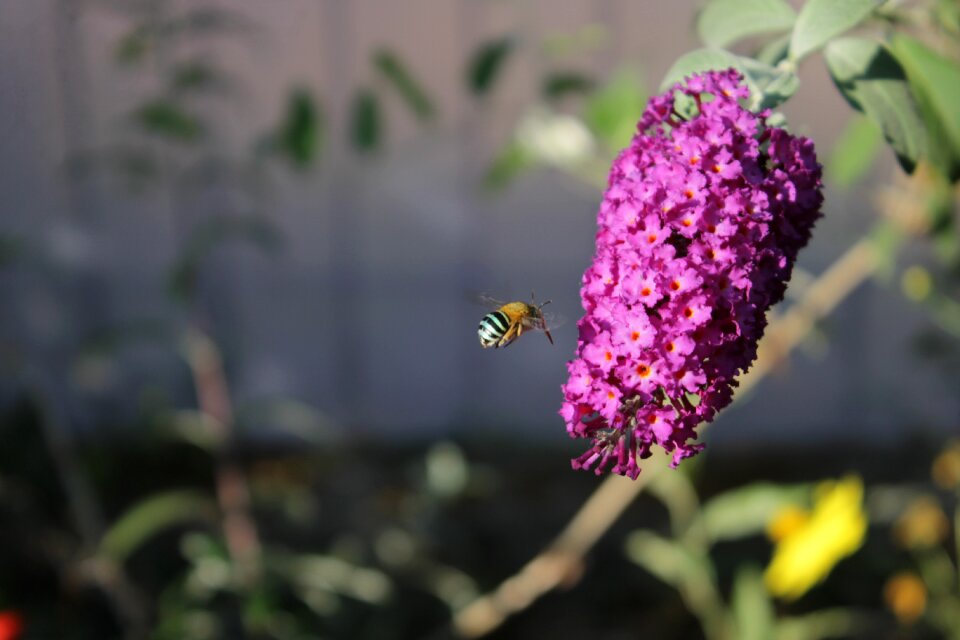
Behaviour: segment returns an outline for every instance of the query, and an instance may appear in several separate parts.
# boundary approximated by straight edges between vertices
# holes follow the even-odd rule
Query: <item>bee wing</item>
[[[491,309],[498,309],[509,302],[495,298],[484,293],[477,293],[470,296],[473,302],[488,308]]]
[[[523,320],[525,328],[530,329],[544,331],[548,331],[564,325],[566,322],[566,318],[560,314],[555,313],[541,312],[543,317],[543,322],[538,318],[528,317]]]

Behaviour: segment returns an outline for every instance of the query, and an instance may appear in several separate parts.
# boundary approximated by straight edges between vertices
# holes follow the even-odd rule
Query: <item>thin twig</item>
[[[132,640],[144,638],[147,627],[147,607],[142,594],[131,581],[122,566],[98,554],[97,550],[105,528],[103,515],[95,492],[82,468],[61,402],[54,391],[53,383],[48,379],[43,379],[34,385],[32,393],[39,415],[40,430],[64,491],[69,514],[80,540],[79,556],[76,565],[69,567],[77,570],[79,577],[97,586],[103,593],[123,631],[123,637]]]
[[[559,586],[576,582],[580,574],[584,556],[620,516],[650,481],[666,467],[666,457],[655,457],[635,482],[613,474],[604,480],[580,508],[558,537],[514,575],[504,581],[492,591],[478,598],[455,614],[452,623],[454,632],[464,638],[477,638],[488,634],[498,627],[509,617],[527,608],[540,597]],[[804,296],[785,313],[772,321],[762,342],[757,361],[740,382],[737,394],[742,395],[754,387],[808,335],[817,321],[826,316],[859,285],[869,278],[880,265],[868,235],[853,245],[805,291]]]
[[[217,443],[216,492],[223,519],[222,526],[228,550],[237,568],[237,573],[241,584],[249,585],[255,582],[260,574],[261,548],[257,528],[250,511],[250,494],[245,475],[233,456],[232,446],[234,438],[233,415],[227,382],[219,352],[212,340],[198,330],[193,329],[188,332],[184,346],[187,361],[190,367],[200,410],[209,418]]]

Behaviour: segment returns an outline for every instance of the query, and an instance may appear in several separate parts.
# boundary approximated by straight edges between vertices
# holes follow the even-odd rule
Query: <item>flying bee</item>
[[[551,302],[549,300],[537,306],[532,293],[531,304],[519,301],[509,302],[504,302],[483,296],[482,300],[486,303],[498,307],[483,317],[479,324],[478,333],[481,345],[485,348],[492,346],[496,348],[507,346],[525,331],[530,330],[543,331],[552,345],[553,343],[542,308]]]

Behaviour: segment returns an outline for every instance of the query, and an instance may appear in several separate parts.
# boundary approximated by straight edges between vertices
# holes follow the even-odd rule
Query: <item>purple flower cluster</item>
[[[737,71],[732,70],[696,75],[649,102],[632,143],[614,162],[599,214],[595,257],[582,279],[581,300],[586,313],[579,322],[577,357],[569,363],[561,413],[571,437],[592,439],[591,449],[571,462],[574,468],[593,468],[598,475],[607,470],[634,478],[640,473],[638,458],[648,458],[655,443],[673,454],[673,466],[704,447],[690,442],[699,423],[709,421],[732,400],[737,375],[750,367],[766,324],[766,310],[782,298],[798,251],[807,243],[822,202],[820,172],[812,142],[766,124],[769,112],[753,113],[739,104],[750,96]],[[694,116],[684,120],[675,109],[680,98],[696,106]]]

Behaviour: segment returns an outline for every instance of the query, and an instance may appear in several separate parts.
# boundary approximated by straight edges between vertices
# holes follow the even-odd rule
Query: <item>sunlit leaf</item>
[[[796,20],[790,46],[790,58],[797,61],[823,46],[832,39],[864,21],[884,0],[808,0],[803,6]]]
[[[279,130],[277,142],[279,151],[297,167],[302,168],[309,166],[315,159],[321,144],[322,128],[322,119],[317,107],[310,93],[304,89],[299,89],[292,92],[288,101],[285,118]]]
[[[799,87],[799,79],[793,72],[768,65],[753,59],[742,57],[721,49],[699,49],[686,54],[676,61],[667,73],[661,85],[661,90],[666,90],[686,77],[709,70],[738,69],[744,76],[744,82],[750,90],[751,98],[750,108],[755,110],[775,107],[789,99]]]
[[[712,0],[704,6],[697,19],[697,30],[702,41],[709,47],[723,47],[749,36],[787,30],[793,25],[796,15],[788,3],[783,0]]]
[[[861,116],[854,116],[849,122],[840,137],[835,143],[825,164],[825,172],[829,183],[836,187],[849,187],[866,175],[876,160],[878,151],[883,140],[882,133],[877,124],[871,119]]]
[[[467,73],[467,85],[475,96],[482,96],[489,92],[502,69],[509,55],[514,49],[516,45],[515,40],[508,36],[483,44],[476,52],[468,64]]]
[[[434,107],[425,92],[396,54],[388,50],[380,50],[374,53],[373,60],[374,66],[396,91],[413,114],[421,121],[429,120],[434,114]]]
[[[714,542],[745,537],[763,532],[767,524],[780,509],[790,504],[802,504],[809,494],[809,486],[781,486],[769,484],[754,484],[718,495],[705,504],[701,510],[698,519],[710,540]]]
[[[898,59],[905,67],[911,86],[920,105],[929,135],[929,154],[932,162],[953,181],[960,179],[960,63],[947,59],[915,39],[905,36],[897,36],[894,40],[894,49]]]
[[[800,85],[799,77],[791,71],[774,67],[743,56],[740,60],[740,69],[744,74],[746,83],[751,90],[751,100],[749,106],[752,110],[756,111],[775,108],[785,102],[796,93]]]
[[[167,138],[187,143],[196,141],[204,132],[201,122],[178,105],[165,99],[157,99],[139,108],[135,113],[135,119],[147,132]]]
[[[741,64],[738,56],[726,50],[715,48],[703,48],[686,53],[676,60],[665,75],[660,85],[660,90],[665,91],[678,82],[689,76],[702,72],[712,70],[722,70],[730,68],[740,68]]]
[[[788,56],[789,52],[790,38],[790,34],[786,34],[763,44],[756,52],[753,57],[760,62],[775,67]]]
[[[167,492],[151,496],[140,501],[121,515],[109,528],[101,539],[99,552],[117,562],[123,562],[132,554],[151,538],[167,528],[194,523],[214,523],[216,515],[216,505],[211,497],[199,491],[186,490]]]
[[[542,93],[544,97],[550,100],[557,100],[572,95],[579,95],[586,94],[594,88],[595,84],[591,77],[583,73],[575,71],[559,71],[548,74],[543,80]]]
[[[351,112],[351,138],[355,147],[362,152],[370,152],[379,147],[381,141],[383,125],[379,101],[376,95],[371,91],[362,89],[354,97]]]
[[[832,77],[837,87],[852,106],[864,113],[880,126],[883,134],[905,170],[911,172],[926,148],[926,132],[915,102],[911,94],[903,69],[894,57],[877,42],[858,38],[843,38],[832,41],[826,48],[824,54]]]
[[[636,131],[636,125],[643,111],[647,95],[640,74],[630,69],[621,69],[608,82],[587,97],[584,105],[583,114],[584,121],[609,150],[619,150],[627,145]]]

